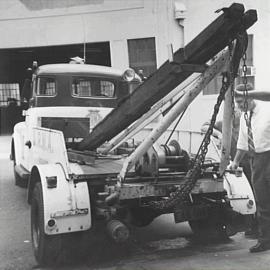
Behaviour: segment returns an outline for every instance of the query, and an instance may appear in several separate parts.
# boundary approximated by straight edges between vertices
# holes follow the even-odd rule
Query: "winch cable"
[[[164,145],[167,145],[169,142],[179,123],[183,117],[187,109],[186,107],[183,112],[180,115],[172,131],[171,131],[169,136],[166,141]],[[183,96],[182,96],[176,100],[172,105],[163,112],[163,116],[164,115],[179,101]],[[198,77],[196,77],[184,87],[183,90],[194,83],[194,82],[198,80]]]
[[[183,117],[187,109],[187,107],[180,115],[180,116],[175,125],[173,129],[170,133],[170,134],[165,143],[166,146],[169,142],[179,123]]]

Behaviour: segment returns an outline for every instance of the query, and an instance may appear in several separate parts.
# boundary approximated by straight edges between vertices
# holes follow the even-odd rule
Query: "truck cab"
[[[122,243],[128,240],[131,230],[135,226],[147,226],[157,217],[164,214],[173,214],[176,223],[188,221],[196,237],[207,239],[225,239],[243,229],[247,218],[251,217],[256,211],[255,199],[251,188],[244,174],[238,174],[234,171],[219,171],[221,159],[207,156],[210,144],[213,125],[222,101],[233,80],[224,78],[208,131],[203,137],[197,148],[194,142],[194,132],[182,134],[175,138],[175,128],[169,130],[177,118],[181,119],[183,114],[192,101],[206,85],[226,67],[231,66],[237,71],[245,43],[239,34],[252,25],[257,19],[256,12],[252,11],[244,13],[244,7],[239,4],[235,3],[184,48],[178,50],[144,82],[131,69],[123,72],[111,68],[80,64],[59,64],[42,66],[35,69],[31,81],[31,90],[25,91],[29,107],[25,113],[25,122],[18,123],[14,128],[11,157],[14,161],[14,168],[16,184],[19,178],[28,180],[28,201],[31,206],[31,232],[34,255],[39,264],[55,264],[67,250],[84,252],[83,242],[92,243],[91,237],[103,228],[115,242]],[[145,136],[140,144],[126,144],[121,153],[114,153],[113,149],[126,142],[138,131],[142,131],[157,112],[161,116],[156,126]],[[186,90],[181,84],[194,72],[201,73],[195,83],[189,83]],[[158,141],[168,130],[170,135],[163,144]],[[109,146],[99,149],[104,143]],[[234,47],[231,41],[237,39]],[[208,65],[213,56],[215,60]],[[228,102],[227,107],[233,108]]]
[[[180,205],[177,209],[172,207],[159,207],[179,189],[186,185],[186,176],[190,170],[194,157],[192,153],[200,140],[195,143],[194,138],[202,138],[202,133],[184,133],[176,140],[172,140],[167,144],[156,143],[149,147],[131,170],[127,172],[124,180],[121,174],[130,157],[141,145],[127,145],[116,153],[105,153],[99,150],[79,149],[79,145],[101,121],[107,120],[106,116],[114,109],[121,105],[122,101],[131,96],[136,87],[141,86],[141,78],[130,69],[123,72],[107,67],[71,64],[55,64],[38,67],[34,72],[28,88],[24,92],[29,107],[25,112],[25,121],[15,125],[11,149],[11,157],[14,162],[15,184],[28,188],[28,201],[31,206],[31,230],[33,250],[37,261],[42,264],[53,264],[63,251],[76,245],[77,251],[82,251],[81,243],[85,243],[83,238],[88,239],[95,229],[94,224],[105,224],[107,232],[115,242],[121,243],[129,239],[129,226],[147,226],[158,216],[165,213],[174,213],[175,222],[188,221],[196,237],[225,238],[239,231],[245,216],[250,216],[256,209],[252,192],[245,177],[235,180],[236,176],[227,174],[225,183],[223,176],[218,174],[218,158],[207,158],[196,185],[192,189],[190,195],[191,201],[186,205]],[[237,216],[237,224],[231,224],[231,215]],[[191,151],[185,151],[182,146]],[[181,136],[181,148],[179,143]]]
[[[23,98],[28,109],[24,111],[25,121],[17,124],[14,128],[11,150],[11,158],[14,162],[14,172],[17,185],[25,186],[31,169],[36,162],[33,151],[33,136],[32,127],[39,127],[61,131],[64,136],[65,142],[68,147],[76,147],[76,143],[80,141],[114,108],[142,82],[140,78],[131,68],[124,71],[119,70],[108,67],[83,64],[51,64],[38,67],[34,66],[31,80],[27,78],[23,91]]]

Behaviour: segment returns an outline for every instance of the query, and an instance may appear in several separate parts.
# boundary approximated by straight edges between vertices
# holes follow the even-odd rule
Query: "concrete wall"
[[[115,67],[124,68],[128,67],[127,39],[151,37],[156,37],[157,61],[158,65],[162,64],[167,57],[167,43],[174,43],[174,48],[177,49],[182,41],[180,28],[173,17],[173,1],[155,0],[134,0],[130,1],[120,0],[76,0],[66,1],[62,0],[54,1],[32,0],[2,0],[0,3],[0,48],[32,47],[83,43],[94,42],[110,41],[112,53],[112,65]]]
[[[185,0],[184,2],[187,8],[187,19],[185,22],[185,42],[187,43],[191,40],[220,14],[215,13],[216,10],[221,8],[230,6],[233,2],[243,3],[245,7],[245,10],[252,9],[256,9],[258,14],[258,21],[248,30],[248,34],[252,34],[254,36],[253,41],[253,59],[256,70],[255,81],[255,88],[257,89],[270,91],[268,79],[269,73],[267,66],[270,61],[270,36],[270,1],[266,0],[240,0],[236,1],[224,0],[198,0],[194,1],[190,0]],[[214,105],[216,101],[216,95],[208,95],[206,96],[200,95],[189,108],[189,114],[184,123],[182,123],[182,127],[197,130],[205,120],[209,118],[212,113]],[[223,109],[221,111],[222,114]]]
[[[168,58],[167,45],[172,43],[174,50],[178,49],[183,42],[182,29],[174,18],[174,2],[179,1],[187,6],[187,17],[185,21],[185,35],[184,40],[186,44],[191,40],[220,14],[214,13],[217,9],[231,5],[235,1],[225,0],[127,0],[59,0],[55,1],[43,0],[0,0],[0,48],[8,48],[46,46],[94,42],[110,41],[112,66],[119,68],[126,68],[128,64],[127,39],[156,37],[157,65],[159,66]],[[270,53],[268,49],[270,44],[270,0],[238,0],[237,2],[244,3],[246,9],[256,9],[258,13],[258,22],[247,32],[254,35],[254,64],[256,68],[256,88],[260,89],[269,90],[268,83],[268,70],[267,66],[270,61]],[[203,122],[210,117],[216,99],[216,95],[206,96],[200,95],[187,111],[187,115],[182,122],[181,128],[198,130]]]

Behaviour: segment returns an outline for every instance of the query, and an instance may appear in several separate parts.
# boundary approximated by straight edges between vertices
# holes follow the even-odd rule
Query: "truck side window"
[[[54,78],[44,77],[39,77],[37,80],[37,95],[44,96],[55,96],[56,94],[56,89],[55,80]]]

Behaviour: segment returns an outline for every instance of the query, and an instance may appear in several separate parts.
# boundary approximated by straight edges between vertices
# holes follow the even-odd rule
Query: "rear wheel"
[[[44,212],[43,197],[41,183],[37,182],[34,188],[31,206],[31,229],[32,243],[35,257],[38,263],[44,265],[56,263],[61,251],[62,245],[62,239],[61,235],[46,235],[44,229]]]
[[[216,220],[213,220],[209,218],[210,219],[205,219],[195,220],[189,221],[189,224],[194,234],[194,237],[199,240],[213,241],[218,240],[225,240],[229,239],[230,234],[226,225],[220,221]]]
[[[148,225],[158,216],[153,210],[145,208],[140,207],[137,207],[129,209],[130,217],[130,218],[129,222],[133,225],[139,227],[143,227]]]
[[[82,259],[86,256],[89,248],[90,241],[91,235],[90,231],[73,232],[71,233],[55,235],[47,235],[44,230],[44,209],[42,187],[40,182],[35,184],[33,192],[32,200],[31,205],[31,228],[32,244],[34,252],[35,257],[37,261],[40,265],[54,265],[69,262],[74,262],[75,260]]]
[[[193,220],[189,221],[190,226],[193,232],[195,237],[200,240],[207,241],[221,241],[228,240],[230,236],[232,236],[237,231],[234,231],[232,226],[230,225],[230,221],[228,209],[222,207],[213,207],[207,211],[207,215],[202,218],[197,220]]]

